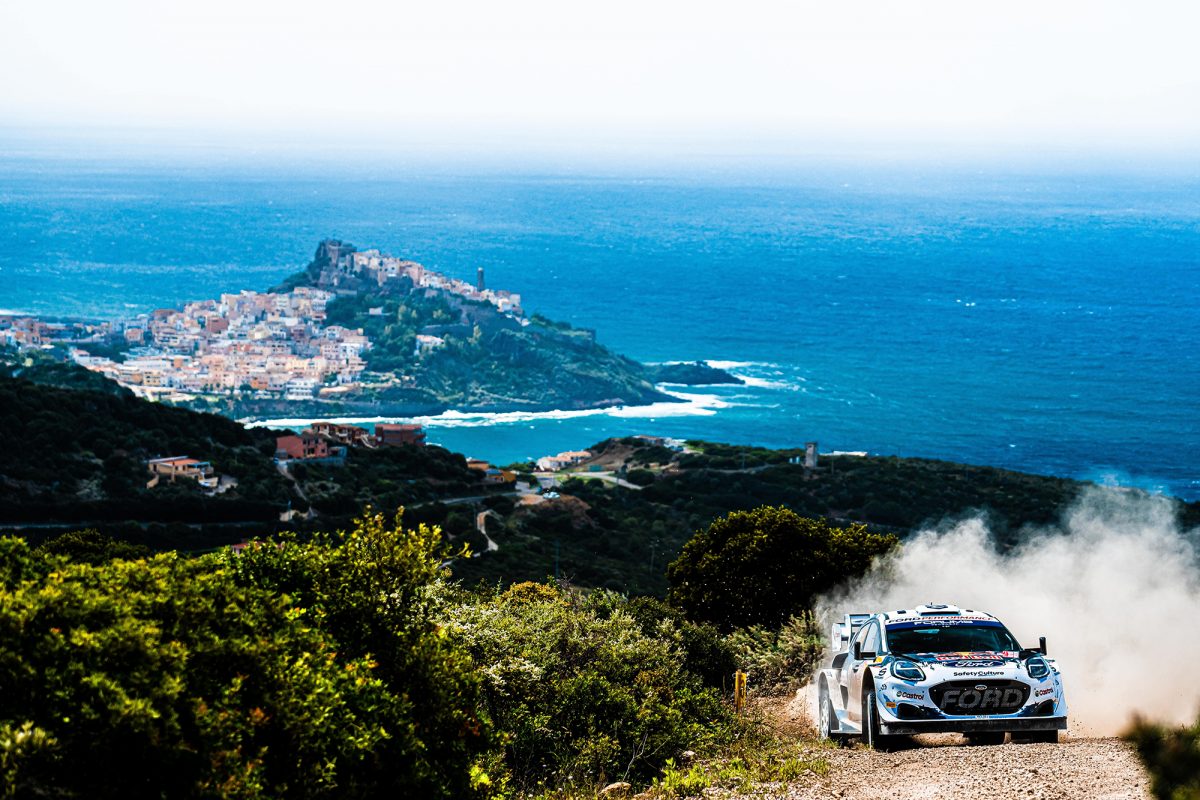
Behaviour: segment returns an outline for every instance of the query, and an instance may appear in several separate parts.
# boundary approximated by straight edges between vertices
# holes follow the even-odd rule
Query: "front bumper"
[[[910,720],[890,721],[880,720],[880,732],[885,735],[908,735],[929,733],[1011,732],[1066,730],[1068,726],[1066,716],[1016,717],[1006,717],[971,719],[954,718],[927,720]]]

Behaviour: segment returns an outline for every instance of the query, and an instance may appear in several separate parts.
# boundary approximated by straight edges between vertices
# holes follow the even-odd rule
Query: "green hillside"
[[[31,531],[76,522],[161,549],[208,546],[278,529],[280,513],[289,508],[302,512],[313,506],[317,517],[305,523],[308,528],[340,524],[368,503],[384,509],[478,491],[479,473],[467,469],[464,458],[438,447],[351,449],[344,467],[300,466],[291,478],[280,473],[273,461],[277,431],[247,428],[227,418],[141,400],[110,383],[103,390],[66,388],[34,382],[33,378],[71,385],[99,378],[74,365],[53,365],[41,370],[21,369],[19,378],[0,374],[0,440],[10,445],[0,450],[0,526]],[[186,456],[211,463],[215,472],[237,482],[214,496],[187,478],[151,486],[146,460],[166,456]]]
[[[594,333],[537,315],[522,317],[505,314],[489,302],[469,299],[448,290],[414,286],[410,279],[398,279],[380,283],[341,274],[337,276],[339,296],[327,305],[327,323],[365,331],[373,346],[365,355],[369,371],[401,380],[402,386],[378,391],[361,399],[381,404],[434,404],[438,406],[492,410],[509,409],[549,410],[670,401],[670,397],[653,388],[658,373],[595,342]],[[332,268],[324,242],[309,265],[276,288],[285,291],[301,286],[328,287]],[[443,343],[426,351],[416,347],[419,334],[435,336]],[[737,380],[711,367],[703,374],[713,379]]]
[[[686,452],[678,453],[634,439],[602,441],[591,448],[595,456],[562,484],[559,498],[532,506],[511,506],[503,522],[487,528],[500,549],[455,567],[456,575],[468,579],[515,581],[543,578],[557,573],[581,584],[661,596],[667,589],[665,569],[693,534],[724,513],[766,505],[784,505],[805,516],[865,523],[875,530],[903,535],[922,525],[979,513],[985,514],[1001,545],[1010,546],[1022,540],[1023,527],[1054,523],[1088,483],[991,468],[915,458],[838,456],[821,458],[820,469],[810,472],[788,460],[803,455],[803,450],[780,450],[690,441]],[[589,473],[589,465],[624,471],[629,482],[648,484],[642,489],[622,488]],[[1185,525],[1200,525],[1200,503],[1179,504]]]

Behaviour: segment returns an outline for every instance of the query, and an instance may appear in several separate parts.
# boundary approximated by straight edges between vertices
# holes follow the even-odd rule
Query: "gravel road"
[[[844,800],[873,800],[886,797],[896,800],[994,800],[1049,800],[1084,798],[1095,800],[1149,800],[1148,781],[1132,750],[1120,740],[1108,738],[1063,738],[1059,744],[1008,744],[997,746],[964,746],[960,737],[914,737],[908,748],[892,752],[874,752],[858,747],[823,752],[832,767],[828,776],[806,780],[758,796],[794,800],[840,797]]]
[[[832,767],[825,777],[814,776],[752,795],[757,799],[800,800],[839,798],[843,800],[960,800],[965,797],[974,800],[1151,800],[1148,779],[1132,749],[1120,739],[1063,736],[1058,744],[1015,744],[968,746],[960,735],[945,734],[903,738],[892,752],[873,752],[859,745],[817,750]],[[774,710],[782,732],[810,730],[804,701],[798,699]]]

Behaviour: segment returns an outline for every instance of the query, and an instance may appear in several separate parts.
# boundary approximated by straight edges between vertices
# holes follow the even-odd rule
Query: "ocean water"
[[[640,361],[711,360],[746,378],[746,386],[678,388],[683,403],[603,412],[532,415],[445,415],[427,422],[431,439],[474,456],[505,462],[584,447],[607,436],[642,433],[788,447],[817,439],[821,448],[948,459],[1142,487],[1191,499],[1200,498],[1200,177],[1193,173],[1033,173],[993,168],[792,167],[777,170],[728,168],[684,175],[619,169],[579,171],[389,165],[385,168],[104,161],[0,155],[0,307],[49,315],[118,316],[246,288],[264,289],[307,262],[321,237],[336,237],[418,260],[432,268],[470,280],[483,265],[489,285],[521,292],[527,309],[596,330],[601,342]]]

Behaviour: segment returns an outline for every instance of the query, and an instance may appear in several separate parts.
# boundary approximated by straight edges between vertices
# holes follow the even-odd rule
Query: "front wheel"
[[[1030,731],[1019,733],[1013,732],[1013,738],[1014,743],[1057,743],[1059,740],[1059,730],[1044,730],[1042,731]]]
[[[863,729],[863,737],[865,744],[873,750],[886,751],[891,743],[893,737],[881,734],[875,691],[871,690],[865,694],[862,701]]]
[[[842,737],[834,732],[838,728],[838,724],[829,694],[827,685],[823,680],[820,685],[818,707],[818,734],[820,739],[827,740],[840,741]]]

